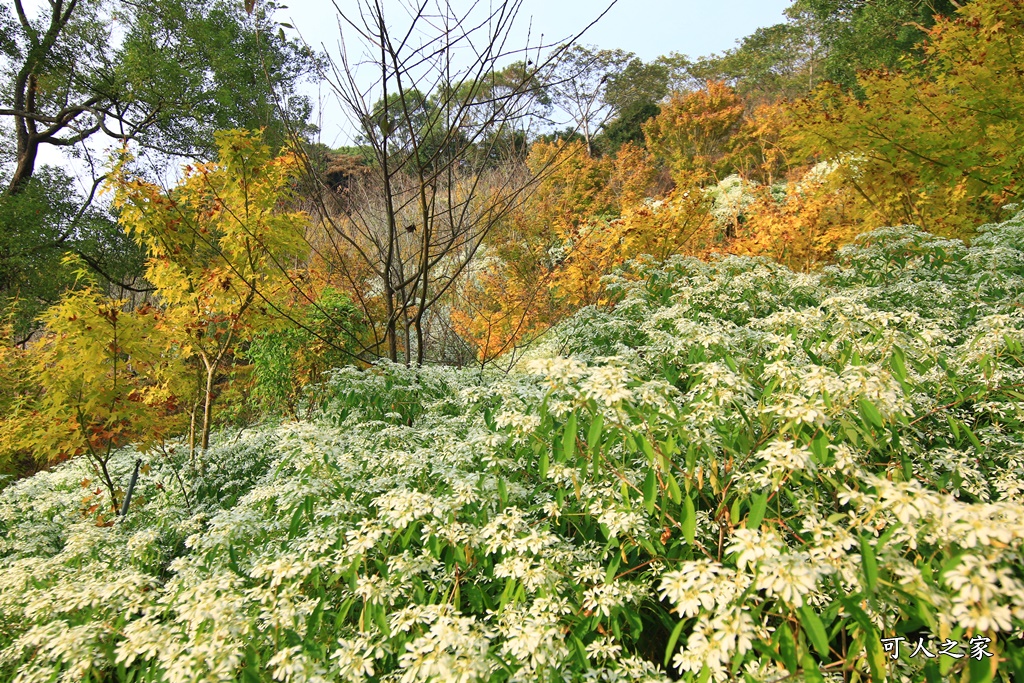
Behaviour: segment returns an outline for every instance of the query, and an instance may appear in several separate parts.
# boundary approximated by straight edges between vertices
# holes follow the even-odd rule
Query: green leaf
[[[684,518],[682,524],[683,535],[688,544],[693,544],[695,539],[696,521],[695,507],[692,499],[689,495],[683,498],[684,506]]]
[[[779,651],[779,655],[783,664],[790,671],[795,673],[798,669],[798,665],[796,645],[792,633],[787,625],[784,623],[779,626],[777,633]]]
[[[1013,680],[1024,680],[1024,649],[1012,642],[1004,642],[1004,655],[1009,663],[1013,673]]]
[[[862,562],[868,590],[873,591],[877,583],[878,573],[877,562],[874,549],[871,545],[868,536],[860,536],[860,543],[862,558]]]
[[[805,605],[798,610],[799,618],[805,633],[819,655],[823,658],[827,657],[829,653],[829,641],[823,624],[819,616],[810,607]]]
[[[400,545],[403,550],[409,547],[413,534],[419,525],[416,523],[412,523],[414,524],[410,524],[406,531],[400,538]]]
[[[825,680],[821,673],[817,663],[809,653],[805,653],[801,660],[804,675],[803,679],[805,683],[825,683]]]
[[[829,442],[828,433],[822,432],[813,439],[811,443],[811,452],[814,454],[817,464],[822,465],[828,462],[828,450]]]
[[[541,451],[539,458],[539,473],[541,480],[545,479],[549,468],[549,457],[546,448]]]
[[[639,438],[641,447],[647,458],[649,462],[653,465],[655,461],[655,453],[652,445],[646,438],[641,435]]]
[[[691,443],[687,448],[687,452],[685,456],[686,470],[692,472],[695,466],[697,451],[696,447]]]
[[[499,607],[504,607],[512,598],[515,592],[517,586],[515,578],[509,578],[506,583],[499,600]]]
[[[250,646],[246,648],[246,665],[242,672],[242,681],[245,683],[258,683],[262,680],[261,673],[262,667],[258,652]]]
[[[682,493],[676,480],[670,472],[665,472],[665,478],[671,499],[674,503],[679,504],[682,500]]]
[[[885,654],[880,639],[876,630],[873,627],[870,632],[865,633],[866,642],[866,648],[868,652],[868,662],[872,681],[875,683],[884,683],[887,679],[887,663]]]
[[[890,360],[890,364],[896,375],[900,380],[905,382],[907,379],[907,372],[905,362],[905,353],[898,347],[894,347],[892,356]]]
[[[567,460],[571,461],[575,454],[577,430],[577,419],[575,411],[570,416],[567,422],[563,438],[563,451]]]
[[[865,399],[860,399],[859,403],[861,411],[866,420],[877,428],[882,428],[884,423],[880,413],[873,403]]]
[[[614,579],[621,563],[621,557],[619,554],[615,554],[606,571],[605,583],[610,584]]]
[[[593,454],[599,443],[602,434],[603,426],[603,418],[599,413],[591,423],[588,432],[587,443],[589,451]]]
[[[970,683],[990,683],[993,679],[993,658],[983,657],[982,660],[971,658],[969,664],[969,679]]]
[[[983,446],[975,434],[965,423],[960,423],[963,429],[974,446],[976,450],[980,452],[984,450]]]
[[[350,597],[341,604],[335,617],[335,630],[338,630],[344,622],[354,603],[355,599]]]
[[[868,656],[868,662],[871,673],[871,679],[876,683],[884,683],[886,679],[886,672],[887,668],[886,657],[882,647],[879,634],[870,618],[857,604],[853,599],[846,597],[838,597],[844,608],[856,621],[862,632],[857,638],[863,638]]]
[[[951,416],[947,415],[947,421],[955,439],[958,440],[960,439],[960,433],[958,425],[956,420]]]
[[[233,545],[229,544],[227,547],[229,559],[228,566],[234,573],[240,576],[247,577],[247,575],[242,573],[239,568],[236,550]]]
[[[388,626],[387,617],[385,610],[383,606],[378,606],[373,612],[374,620],[381,632],[386,635],[390,633],[390,630]],[[459,586],[456,583],[456,588]]]
[[[586,647],[577,635],[571,634],[570,639],[575,649],[580,662],[585,668],[589,663],[589,657],[586,651]]]
[[[293,538],[297,535],[300,528],[302,515],[303,515],[304,509],[302,504],[298,504],[292,516],[289,528],[289,538]]]
[[[654,469],[650,469],[643,483],[643,504],[649,514],[653,514],[655,509],[655,502],[657,494],[657,481]]]
[[[758,494],[754,494],[751,499],[750,511],[746,523],[746,528],[751,529],[758,529],[764,516],[766,510],[768,497],[767,493],[762,492]]]

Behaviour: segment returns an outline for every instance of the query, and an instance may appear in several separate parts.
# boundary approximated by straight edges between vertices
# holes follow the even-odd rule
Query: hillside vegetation
[[[767,683],[1024,682],[1024,210],[1024,0],[793,0],[780,24],[760,29],[726,52],[696,59],[672,52],[647,62],[628,52],[580,43],[515,45],[517,2],[360,0],[333,5],[342,40],[326,55],[301,43],[273,0],[54,0],[25,7],[0,8],[0,218],[0,683],[481,683],[666,681]],[[350,143],[333,150],[320,142],[302,79],[333,95],[352,123]],[[42,163],[65,152],[65,168]]]
[[[616,308],[586,308],[555,329],[511,375],[393,365],[337,371],[300,420],[216,435],[194,493],[187,497],[176,472],[188,448],[156,456],[121,449],[110,460],[115,478],[126,479],[137,456],[146,463],[127,516],[113,523],[96,503],[103,494],[85,460],[75,460],[12,485],[0,493],[0,673],[7,680],[175,681],[664,680],[681,672],[695,680],[950,680],[1020,680],[1024,659],[1017,635],[1024,622],[1021,546],[1024,539],[1024,355],[1024,213],[1007,222],[984,226],[971,246],[908,228],[886,228],[863,236],[819,274],[800,274],[761,258],[732,257],[636,262],[606,282]],[[992,658],[909,657],[920,636],[934,653],[940,641],[983,639]],[[883,650],[883,637],[906,637],[896,660]]]

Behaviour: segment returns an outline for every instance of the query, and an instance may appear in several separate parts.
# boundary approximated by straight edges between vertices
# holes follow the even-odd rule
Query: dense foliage
[[[319,64],[315,54],[296,40],[288,39],[272,19],[277,4],[264,1],[246,11],[242,2],[169,0],[145,3],[117,0],[58,0],[42,2],[5,1],[0,8],[0,204],[0,315],[14,315],[19,341],[38,329],[35,317],[75,281],[72,270],[61,265],[64,252],[77,253],[104,285],[116,283],[137,294],[148,290],[141,278],[144,257],[117,227],[116,216],[96,198],[106,174],[107,145],[132,143],[147,161],[132,170],[159,177],[183,158],[210,158],[217,153],[214,131],[231,128],[262,128],[275,150],[284,144],[291,126],[308,133],[309,101],[296,93],[296,85]],[[50,166],[56,154],[70,161],[70,173]]]
[[[855,189],[869,221],[890,224],[911,222],[935,233],[964,234],[973,226],[996,215],[1003,204],[1019,197],[1024,158],[1020,150],[1024,147],[1024,72],[1019,65],[1019,56],[1024,46],[1024,2],[977,0],[965,6],[955,18],[938,22],[928,33],[923,56],[912,70],[863,72],[857,79],[861,97],[843,94],[836,86],[821,87],[810,99],[795,106],[797,124],[792,132],[803,148],[826,158],[839,160],[848,185]]]
[[[728,54],[692,62],[676,53],[645,64],[630,53],[565,43],[547,55],[503,50],[518,3],[489,3],[487,20],[446,19],[442,42],[431,14],[416,10],[402,41],[381,3],[363,0],[359,17],[337,6],[343,33],[375,46],[355,62],[345,52],[324,77],[355,116],[360,146],[335,150],[309,140],[303,103],[285,98],[314,55],[267,31],[274,3],[200,6],[190,0],[160,0],[151,9],[113,0],[53,1],[35,20],[0,9],[0,58],[11,80],[14,168],[0,205],[0,681],[118,682],[537,681],[1024,681],[1024,212],[1018,213],[1022,162],[1024,0],[795,0],[784,24],[760,30]],[[74,146],[89,159],[88,137],[103,133],[151,151],[217,154],[217,162],[192,161],[169,189],[152,183],[127,153],[76,194],[67,175],[34,164],[40,145]],[[114,193],[108,210],[91,204],[105,179]],[[451,56],[473,52],[476,64],[453,75]],[[547,118],[556,107],[577,125],[559,132]],[[356,62],[378,72],[368,91],[354,72]],[[253,63],[280,76],[255,85]],[[211,132],[235,124],[264,129]]]
[[[205,471],[182,478],[185,448],[148,456],[128,516],[112,526],[96,517],[94,475],[81,459],[9,486],[0,496],[0,673],[11,680],[272,680],[284,681],[665,680],[671,670],[689,680],[946,680],[962,671],[969,681],[1021,680],[1024,664],[1018,633],[1024,624],[1024,467],[1021,422],[1024,376],[1024,213],[984,228],[971,246],[904,227],[874,231],[839,252],[837,263],[817,274],[799,274],[761,258],[635,262],[607,282],[616,307],[587,308],[560,326],[508,377],[453,370],[386,365],[338,371],[297,422],[216,435]],[[909,656],[919,637],[933,654],[946,639],[987,649],[993,657]],[[110,459],[114,479],[124,482],[138,453],[125,448]],[[880,639],[905,637],[896,658]]]

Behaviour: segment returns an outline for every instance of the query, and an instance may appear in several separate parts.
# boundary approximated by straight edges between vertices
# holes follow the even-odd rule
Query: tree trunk
[[[94,461],[101,474],[109,494],[114,514],[118,515],[118,508],[116,494],[116,488],[110,476],[104,459],[93,453]]]
[[[408,306],[406,303],[403,307],[403,322],[405,346],[405,364],[408,368],[411,364],[411,333],[410,335],[411,322],[408,315]]]
[[[13,195],[17,194],[24,189],[28,181],[33,176],[38,149],[38,142],[30,139],[23,150],[19,143],[18,158],[18,162],[11,180],[8,186],[8,194]]]
[[[387,323],[385,334],[388,346],[388,358],[393,362],[397,362],[397,326],[395,306],[394,300],[395,296],[390,279],[390,275],[386,275],[385,279]]]
[[[206,384],[203,411],[203,422],[201,438],[201,448],[204,452],[208,449],[211,426],[212,405],[213,395],[213,387],[216,365],[207,363],[207,369]]]
[[[39,142],[37,138],[35,121],[30,116],[16,115],[14,122],[16,134],[16,152],[17,164],[8,188],[8,194],[13,195],[21,191],[33,174],[38,151]],[[37,85],[35,74],[24,70],[16,81],[14,102],[15,108],[31,115],[35,113],[35,93]]]

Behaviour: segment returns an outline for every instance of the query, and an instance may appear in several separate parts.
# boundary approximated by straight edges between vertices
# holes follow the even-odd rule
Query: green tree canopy
[[[15,192],[33,175],[39,151],[45,146],[72,147],[97,135],[140,142],[141,146],[176,156],[210,157],[213,152],[212,132],[219,129],[268,127],[277,132],[281,118],[305,119],[310,107],[293,93],[295,82],[315,65],[312,53],[277,32],[269,14],[275,5],[263,5],[250,15],[239,4],[225,1],[166,0],[143,4],[121,0],[53,0],[31,16],[21,0],[13,0],[16,14],[0,13],[5,39],[0,45],[0,115],[12,120],[15,138],[14,170],[9,180],[9,192]]]
[[[907,57],[922,57],[926,31],[935,25],[936,18],[952,16],[963,2],[948,0],[795,0],[786,10],[787,22],[759,29],[743,39],[737,48],[691,62],[676,57],[674,81],[700,86],[705,80],[722,80],[732,85],[746,98],[763,99],[803,96],[824,80],[835,82],[845,89],[857,89],[857,71],[873,69],[891,69],[905,64]]]
[[[73,251],[105,281],[132,287],[141,272],[142,252],[116,228],[116,220],[92,202],[104,178],[99,143],[132,142],[155,162],[173,163],[174,157],[213,158],[215,130],[231,128],[264,129],[264,137],[274,148],[284,144],[286,127],[304,131],[311,105],[295,93],[296,82],[317,65],[317,56],[287,37],[271,20],[274,3],[263,3],[250,14],[237,1],[161,0],[144,4],[127,0],[53,0],[33,6],[21,0],[0,5],[0,121],[3,125],[0,142],[0,315],[9,313],[16,299],[15,340],[23,339],[35,328],[34,317],[74,280],[61,264],[64,253]],[[69,174],[42,166],[40,153],[47,148],[67,151],[85,178],[80,192]]]

